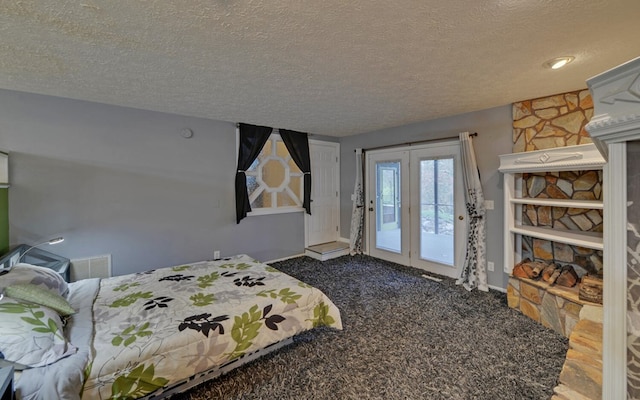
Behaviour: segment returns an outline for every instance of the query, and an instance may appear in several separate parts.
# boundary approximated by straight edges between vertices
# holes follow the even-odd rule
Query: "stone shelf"
[[[513,266],[522,259],[521,241],[523,236],[599,251],[603,250],[603,235],[599,232],[589,232],[593,230],[601,230],[603,202],[599,200],[601,187],[601,171],[606,163],[594,143],[580,145],[552,148],[528,152],[501,155],[499,169],[504,175],[504,233],[504,272],[511,273]],[[545,209],[546,216],[551,215],[543,221],[532,221],[528,224],[530,206],[541,207],[560,208],[566,210],[562,216],[556,217],[556,210],[549,212]],[[544,173],[550,177],[538,177],[544,184],[540,185],[524,186],[524,174]],[[587,171],[570,179],[567,172]],[[550,224],[555,218],[562,219],[566,215],[568,221]],[[573,215],[571,209],[584,209],[586,212]],[[549,226],[567,227],[565,229],[554,229]],[[539,208],[535,212],[536,216],[540,217]],[[590,227],[583,227],[580,222],[590,225]],[[532,191],[533,186],[537,189]]]
[[[578,285],[571,288],[558,285],[551,285],[546,282],[542,280],[533,280],[525,278],[515,277],[517,276],[510,275],[511,278],[521,281],[541,289],[545,290],[546,292],[573,302],[582,305],[589,305],[599,307],[603,306],[600,304],[591,302],[579,299],[579,289]]]
[[[519,234],[536,238],[578,246],[584,247],[597,250],[603,250],[603,242],[602,233],[598,232],[570,231],[534,226],[515,225],[515,226],[509,229],[510,233]]]
[[[584,200],[562,199],[538,198],[514,198],[509,201],[514,204],[522,204],[553,207],[573,208],[590,209],[603,209],[603,202],[596,200]]]

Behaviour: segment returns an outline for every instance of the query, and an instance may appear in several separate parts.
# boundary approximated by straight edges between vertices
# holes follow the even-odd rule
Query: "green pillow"
[[[9,297],[17,300],[21,300],[45,306],[58,312],[62,316],[67,316],[76,313],[76,312],[63,297],[56,293],[49,290],[44,289],[40,286],[29,284],[16,284],[8,286],[4,290],[4,294]]]

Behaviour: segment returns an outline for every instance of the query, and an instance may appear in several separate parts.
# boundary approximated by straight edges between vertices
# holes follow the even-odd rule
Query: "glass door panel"
[[[438,159],[421,159],[419,168],[420,174],[420,255],[422,259],[429,260],[452,266],[454,266],[454,160],[453,157]]]
[[[409,155],[408,151],[388,151],[368,155],[368,169],[367,224],[369,232],[369,254],[376,257],[406,265],[409,265],[409,234],[409,186],[408,182]]]
[[[466,248],[466,212],[461,174],[461,165],[459,145],[456,141],[429,145],[411,151],[411,209],[416,211],[411,214],[411,265],[434,273],[451,277],[458,277]]]
[[[399,253],[401,252],[401,228],[402,220],[400,214],[400,180],[401,166],[400,161],[376,162],[376,195],[377,201],[376,224],[376,247],[382,249]]]

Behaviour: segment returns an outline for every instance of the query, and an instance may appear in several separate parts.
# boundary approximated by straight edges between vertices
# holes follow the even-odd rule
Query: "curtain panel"
[[[282,129],[278,129],[282,139],[293,160],[303,173],[304,185],[303,208],[305,208],[307,214],[311,215],[310,207],[311,183],[311,175],[310,156],[308,139],[308,135],[304,133]]]
[[[356,164],[356,173],[354,189],[354,197],[352,209],[352,215],[350,233],[350,255],[363,254],[363,241],[364,219],[364,211],[365,207],[364,200],[363,171],[363,153],[361,148],[357,148],[355,152]]]
[[[246,176],[245,172],[255,160],[261,151],[271,134],[273,129],[269,127],[251,125],[239,123],[239,138],[238,161],[235,181],[236,211],[237,223],[239,224],[241,220],[247,216],[247,213],[251,211],[247,186]]]
[[[472,140],[468,132],[459,134],[460,141],[462,164],[465,192],[465,197],[468,219],[468,237],[466,249],[466,256],[461,275],[456,284],[462,284],[468,291],[477,288],[483,291],[488,291],[486,267],[486,238],[485,217],[484,198]]]

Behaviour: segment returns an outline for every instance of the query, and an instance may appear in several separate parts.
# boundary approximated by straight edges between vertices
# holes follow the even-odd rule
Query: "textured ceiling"
[[[0,88],[72,98],[214,119],[272,126],[334,136],[349,135],[502,105],[517,101],[585,88],[585,79],[640,55],[640,37],[637,30],[640,0],[406,0],[384,1],[358,0],[291,1],[275,0],[79,0],[0,0]],[[541,66],[547,59],[567,55],[576,56],[575,62],[556,72]]]

